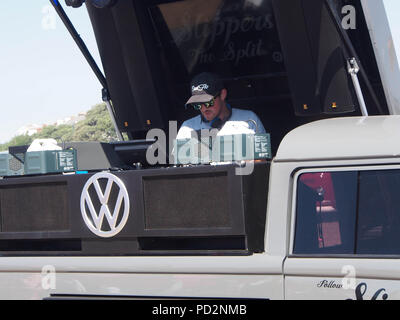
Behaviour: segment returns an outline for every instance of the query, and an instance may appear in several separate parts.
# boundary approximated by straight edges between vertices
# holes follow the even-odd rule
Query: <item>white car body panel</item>
[[[154,297],[162,299],[171,298],[183,299],[188,298],[216,298],[220,297],[233,298],[247,297],[257,299],[283,299],[283,277],[279,275],[203,274],[192,274],[120,273],[111,272],[103,273],[87,272],[69,273],[57,272],[53,288],[51,282],[39,272],[1,272],[0,277],[0,286],[7,289],[0,292],[0,299],[41,299],[48,298],[52,295],[67,297],[94,297],[99,296],[103,297],[136,298],[140,299]]]

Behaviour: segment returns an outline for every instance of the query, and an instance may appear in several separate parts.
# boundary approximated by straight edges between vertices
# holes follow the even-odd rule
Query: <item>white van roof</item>
[[[287,134],[281,142],[274,161],[332,160],[337,159],[361,159],[389,157],[400,157],[400,116],[394,115],[389,116],[350,117],[342,118],[335,118],[317,121],[298,127]]]

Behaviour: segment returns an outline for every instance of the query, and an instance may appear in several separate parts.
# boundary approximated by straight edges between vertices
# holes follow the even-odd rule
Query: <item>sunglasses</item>
[[[220,95],[218,94],[217,96],[213,97],[210,101],[201,103],[192,103],[191,105],[195,110],[199,111],[204,104],[205,108],[209,108],[213,106],[214,106],[215,102],[215,99]]]

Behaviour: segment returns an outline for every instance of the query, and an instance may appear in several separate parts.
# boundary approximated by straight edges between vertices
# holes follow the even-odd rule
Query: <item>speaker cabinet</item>
[[[354,93],[350,77],[347,71],[347,64],[345,52],[339,34],[326,6],[324,0],[272,0],[281,43],[293,101],[296,115],[309,116],[321,114],[340,114],[354,111],[356,106]]]
[[[140,132],[147,131],[152,128],[163,128],[164,124],[160,104],[150,70],[150,62],[145,49],[145,45],[139,28],[137,14],[133,1],[118,1],[113,7],[101,9],[95,6],[93,0],[86,4],[93,28],[107,81],[116,116],[117,125],[122,132]]]

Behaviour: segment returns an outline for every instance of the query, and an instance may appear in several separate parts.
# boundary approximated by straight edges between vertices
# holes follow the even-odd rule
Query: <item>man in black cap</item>
[[[233,108],[226,102],[227,94],[227,90],[219,76],[215,74],[204,72],[194,77],[191,83],[191,89],[192,95],[185,105],[190,106],[196,110],[200,111],[200,115],[187,120],[183,123],[177,134],[177,139],[182,139],[191,138],[193,131],[208,130],[215,128],[219,130],[218,135],[229,135],[241,133],[247,134],[256,133],[265,133],[264,127],[261,121],[255,113],[249,110],[245,110]]]

